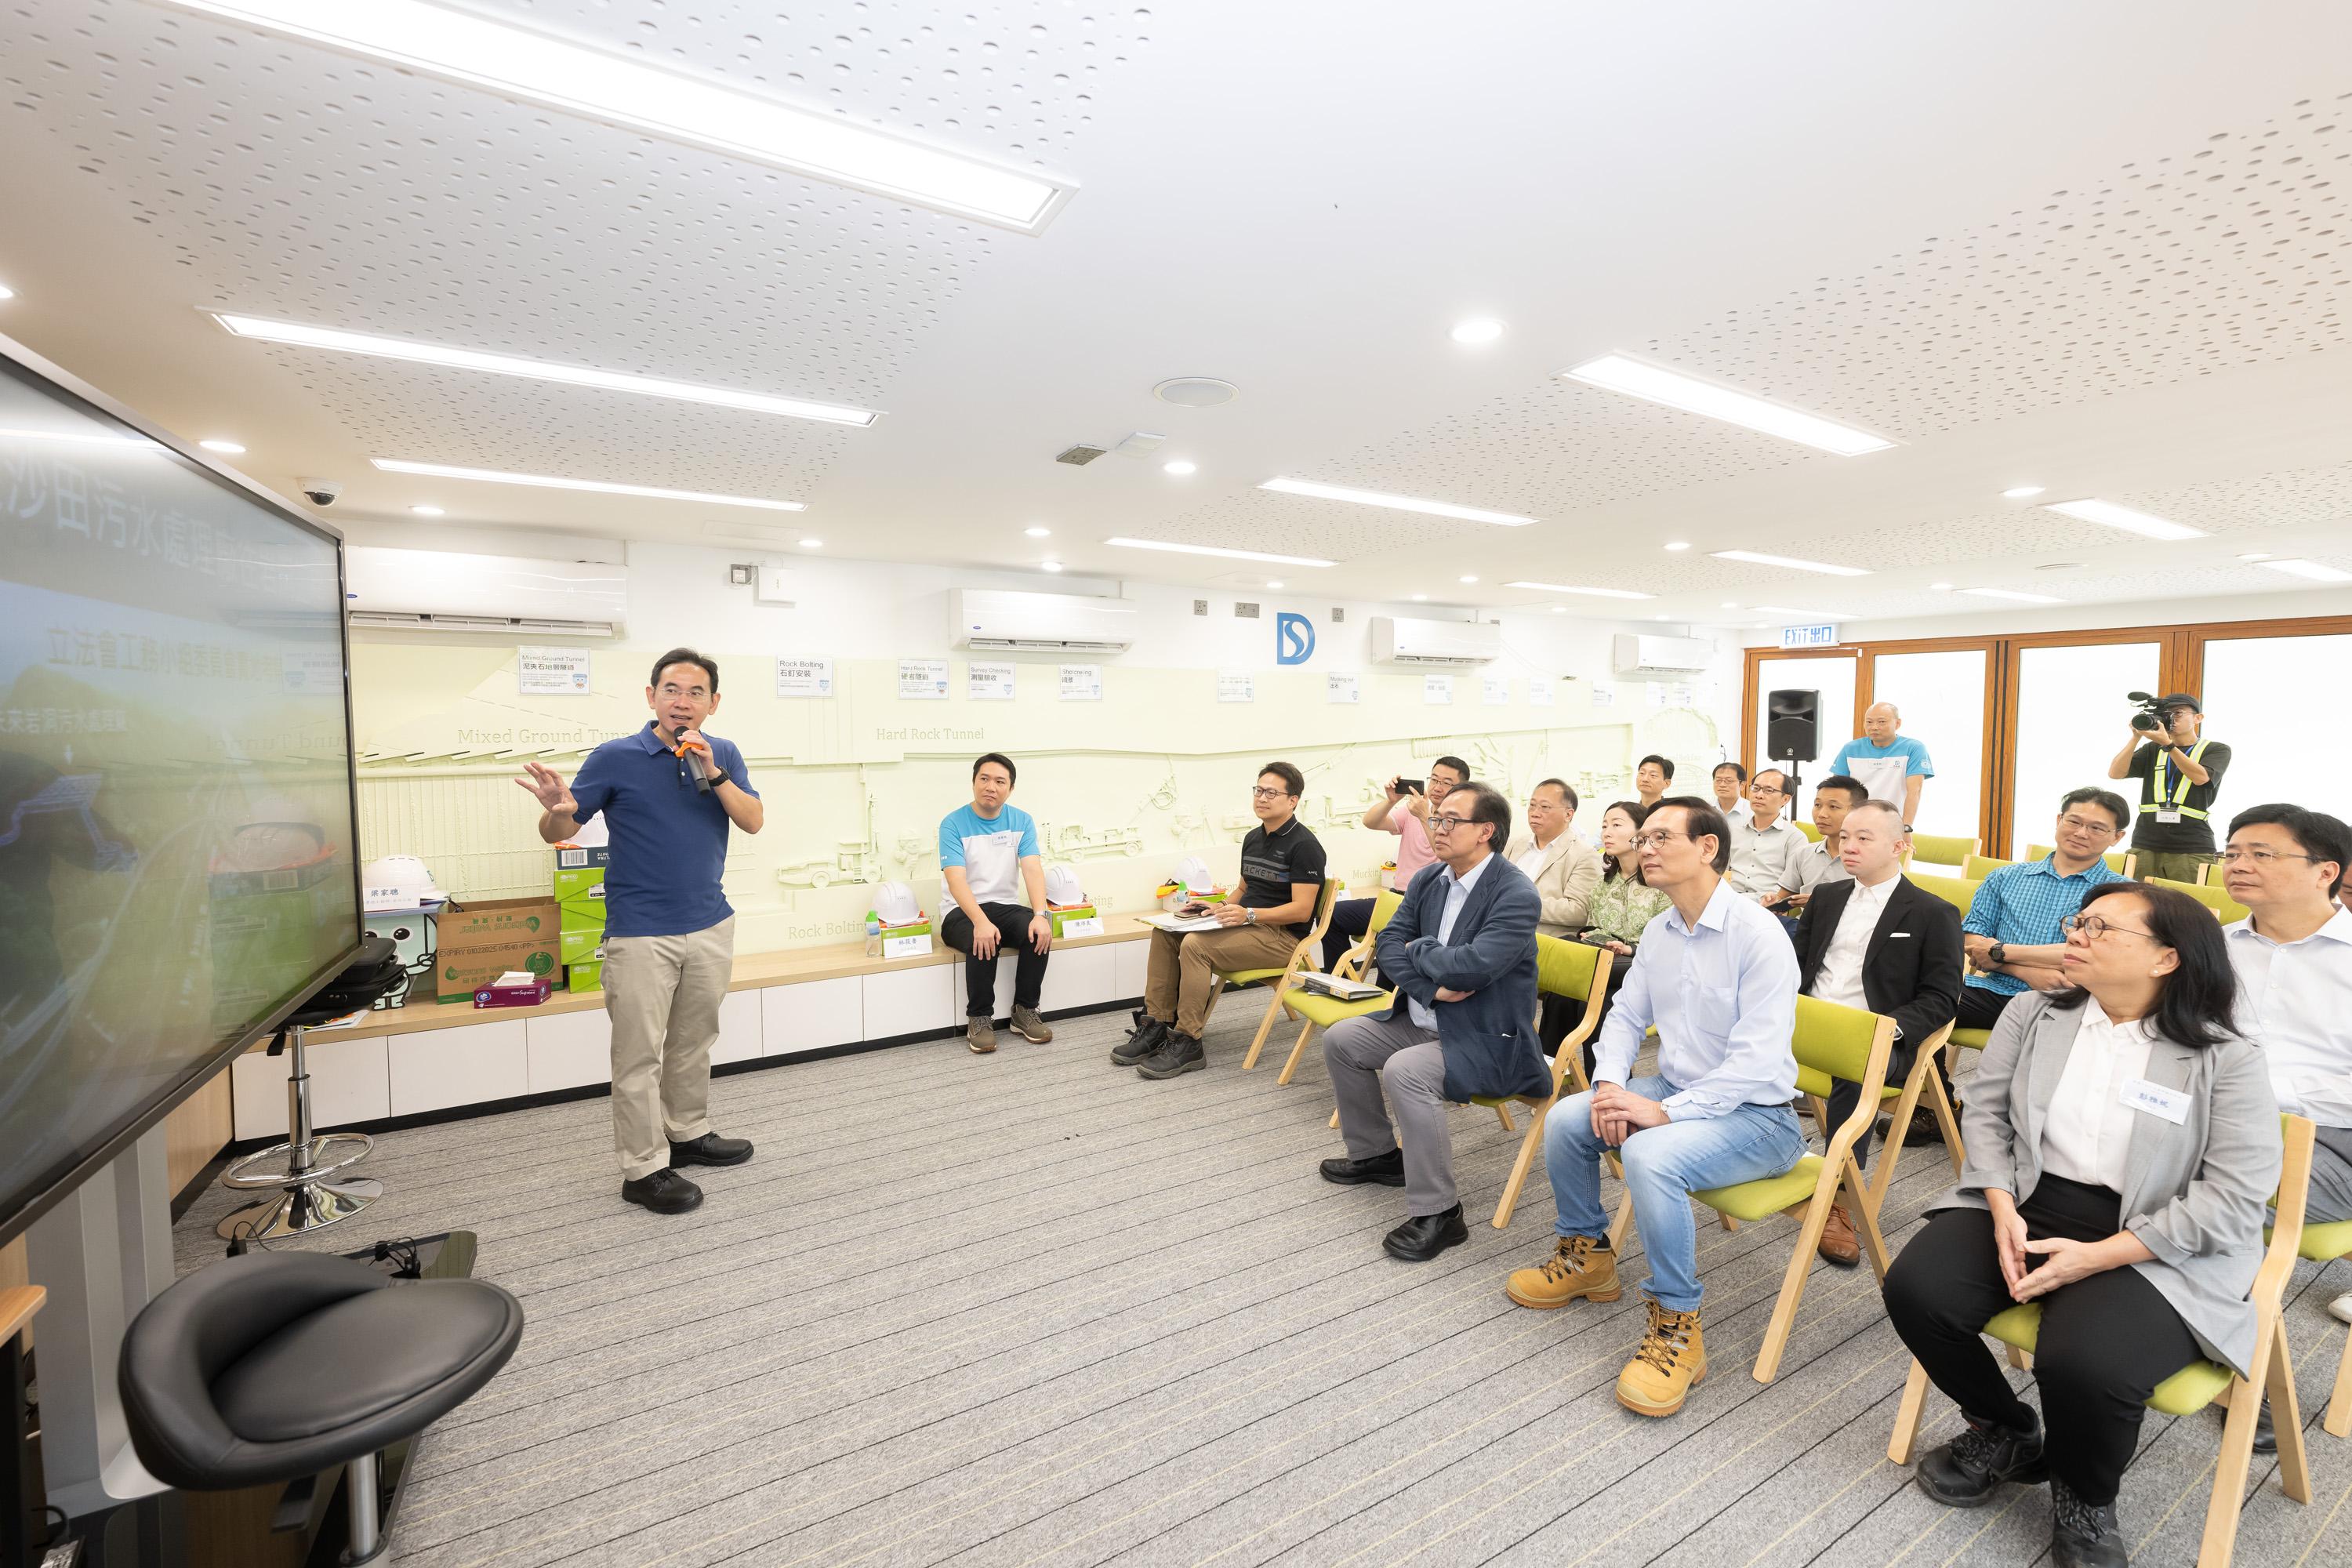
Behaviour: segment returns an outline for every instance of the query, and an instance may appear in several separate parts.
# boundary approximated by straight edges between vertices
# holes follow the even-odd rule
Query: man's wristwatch
[[[1988,958],[1995,965],[2004,964],[2007,961],[2005,943],[1999,942],[1994,942],[1988,950]]]
[[[1256,918],[1257,912],[1255,908],[1249,908],[1244,910],[1244,924],[1255,925],[1257,921]]]

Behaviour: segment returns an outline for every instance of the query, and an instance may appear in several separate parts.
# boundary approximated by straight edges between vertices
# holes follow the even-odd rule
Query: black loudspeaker
[[[1779,761],[1811,762],[1817,758],[1820,694],[1818,690],[1781,689],[1769,692],[1767,737],[1769,759]]]

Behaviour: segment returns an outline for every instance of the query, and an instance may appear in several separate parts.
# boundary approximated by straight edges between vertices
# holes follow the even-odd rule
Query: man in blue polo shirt
[[[733,915],[719,885],[730,826],[757,834],[764,809],[736,745],[700,731],[719,702],[716,662],[682,647],[657,658],[645,696],[655,717],[637,733],[604,742],[592,752],[569,787],[555,772],[533,762],[521,784],[543,806],[539,833],[547,843],[563,843],[600,812],[608,822],[613,857],[606,876],[607,934],[603,984],[611,1028],[614,1136],[625,1200],[661,1214],[681,1214],[701,1202],[701,1190],[674,1169],[679,1164],[737,1165],[751,1158],[752,1143],[715,1134],[708,1115],[710,1050],[719,1032],[719,1009],[731,979]]]
[[[2090,888],[2122,879],[2103,859],[2130,825],[2130,807],[2114,792],[2085,786],[2068,793],[2061,802],[2053,853],[2042,859],[2001,867],[1980,883],[1961,925],[1967,970],[1958,995],[1956,1026],[1962,1029],[1991,1029],[2012,998],[2029,989],[2053,991],[2067,985],[2060,963],[2066,948],[2063,921],[2077,911]],[[1940,1126],[1933,1117],[1916,1117],[1905,1142],[1913,1146],[1942,1141]],[[1956,1092],[1939,1058],[1937,1066],[1948,1097]]]
[[[1018,773],[1011,760],[1001,752],[988,752],[973,763],[971,803],[948,815],[940,823],[939,850],[943,882],[941,938],[949,947],[966,954],[967,1038],[970,1050],[982,1055],[994,1051],[994,996],[1000,946],[1017,959],[1011,1017],[1014,1030],[1034,1043],[1049,1042],[1054,1035],[1038,1012],[1053,935],[1038,836],[1030,814],[1006,804]],[[1016,899],[1024,885],[1030,900],[1025,908]]]

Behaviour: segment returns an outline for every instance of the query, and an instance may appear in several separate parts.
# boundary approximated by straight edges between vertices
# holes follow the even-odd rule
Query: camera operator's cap
[[[920,911],[911,887],[902,880],[881,883],[876,890],[874,908],[884,924],[901,925],[912,923],[919,917]]]
[[[1048,904],[1065,907],[1074,907],[1086,903],[1082,884],[1075,869],[1066,865],[1055,865],[1046,871],[1045,884]]]
[[[2202,715],[2201,705],[2196,696],[2184,692],[2176,692],[2158,699],[2154,705],[2160,711],[2176,708],[2185,707]]]

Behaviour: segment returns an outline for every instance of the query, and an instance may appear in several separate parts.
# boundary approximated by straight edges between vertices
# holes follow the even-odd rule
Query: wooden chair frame
[[[1776,1375],[1831,1209],[1843,1192],[1849,1200],[1864,1252],[1877,1278],[1883,1281],[1890,1263],[1877,1221],[1878,1205],[1853,1156],[1853,1145],[1880,1112],[1895,1028],[1893,1018],[1874,1015],[1873,1042],[1859,1082],[1862,1089],[1855,1110],[1833,1131],[1825,1130],[1826,1148],[1818,1163],[1812,1192],[1806,1199],[1799,1235],[1751,1373],[1757,1382],[1769,1384]],[[1631,1194],[1625,1194],[1611,1226],[1610,1242],[1617,1248],[1633,1220]],[[1696,1192],[1691,1196],[1717,1210],[1732,1229],[1737,1221],[1718,1199]],[[1736,1192],[1759,1184],[1741,1184],[1717,1192]],[[1622,1163],[1611,1157],[1622,1181]]]
[[[1402,905],[1402,895],[1391,889],[1376,895],[1374,910],[1364,937],[1344,952],[1330,972],[1333,978],[1373,980],[1378,973],[1374,956],[1377,939],[1388,921]],[[1291,1083],[1317,1023],[1298,1014],[1286,999],[1288,992],[1297,987],[1286,984],[1277,993],[1274,1005],[1300,1020],[1301,1030],[1276,1079],[1279,1086]],[[1255,1047],[1244,1065],[1245,1068],[1255,1063],[1257,1052]],[[1381,900],[1392,900],[1385,911],[1381,908]],[[1336,1106],[1331,1125],[1338,1126]]]
[[[1594,946],[1595,962],[1584,998],[1584,1012],[1559,1042],[1553,1058],[1549,1095],[1511,1097],[1532,1109],[1531,1118],[1491,1223],[1496,1230],[1507,1228],[1539,1149],[1549,1113],[1561,1097],[1563,1084],[1573,1079],[1577,1094],[1589,1088],[1580,1062],[1580,1050],[1597,1030],[1616,955],[1609,950]],[[1507,1101],[1481,1097],[1475,1103],[1490,1105],[1503,1117],[1506,1130],[1511,1130]],[[1539,997],[1535,1026],[1540,1027],[1542,994],[1559,994],[1575,1000],[1571,993],[1543,990],[1539,982]],[[1539,934],[1538,943],[1562,941]]]
[[[2303,1230],[2314,1142],[2313,1124],[2301,1117],[2282,1117],[2284,1154],[2272,1237],[2250,1295],[2257,1312],[2257,1341],[2252,1363],[2263,1383],[2261,1390],[2231,1372],[2223,1397],[2228,1412],[2197,1563],[2199,1568],[2229,1568],[2242,1505],[2262,1395],[2269,1397],[2278,1445],[2277,1459],[2283,1489],[2293,1500],[2307,1505],[2311,1500],[2309,1469],[2282,1310],[2284,1291],[2294,1271]],[[1929,1383],[1924,1367],[1913,1360],[1886,1454],[1896,1466],[1912,1464]]]
[[[2323,1428],[2337,1439],[2352,1436],[2352,1329],[2347,1329],[2331,1395],[2323,1418]],[[2351,1253],[2337,1253],[2333,1256],[2315,1256],[2306,1249],[2301,1255],[2323,1265]],[[2302,1239],[2306,1246],[2310,1237],[2307,1226]]]
[[[1243,1070],[1253,1070],[1276,1019],[1284,1011],[1283,995],[1298,984],[1297,975],[1317,970],[1319,945],[1330,924],[1342,884],[1339,878],[1325,878],[1308,933],[1299,941],[1274,983],[1274,994],[1242,1064]],[[1251,972],[1216,971],[1203,1016],[1203,1033],[1221,996],[1228,986],[1230,975]],[[1280,1081],[1288,1082],[1287,1072]]]

